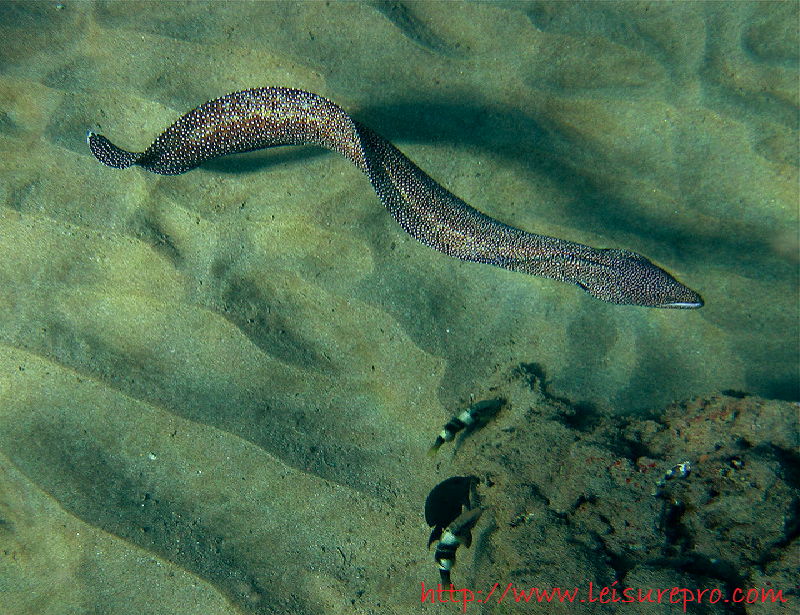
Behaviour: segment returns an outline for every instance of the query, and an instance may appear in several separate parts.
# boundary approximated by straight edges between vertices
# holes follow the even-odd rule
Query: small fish
[[[660,497],[662,496],[667,485],[667,482],[685,478],[690,474],[693,468],[690,461],[686,460],[674,466],[663,475],[657,484],[653,495]]]
[[[446,528],[436,548],[434,558],[439,567],[442,586],[447,586],[451,584],[450,572],[456,561],[456,551],[459,546],[463,545],[468,548],[471,546],[472,538],[471,532],[482,514],[484,508],[478,507],[463,512]]]
[[[489,421],[500,409],[505,404],[506,400],[498,397],[497,399],[485,400],[475,403],[456,416],[452,417],[445,425],[428,452],[428,456],[433,456],[437,453],[439,448],[446,442],[452,441],[457,433],[466,428],[473,430]]]
[[[449,526],[462,512],[464,508],[468,509],[475,506],[477,501],[476,485],[481,481],[475,476],[453,476],[441,482],[434,487],[426,498],[425,507],[425,519],[428,525],[433,528],[428,543],[428,547],[442,536],[445,527]]]

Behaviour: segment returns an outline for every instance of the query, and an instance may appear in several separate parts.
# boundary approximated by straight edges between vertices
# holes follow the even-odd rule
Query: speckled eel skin
[[[93,154],[104,164],[118,169],[136,165],[155,173],[169,175],[185,173],[207,160],[230,154],[276,146],[312,144],[333,150],[347,158],[366,174],[383,204],[409,235],[441,252],[463,260],[485,263],[511,270],[576,284],[592,295],[610,303],[669,308],[697,308],[703,305],[702,297],[638,253],[616,249],[598,249],[556,238],[531,233],[506,225],[477,211],[439,185],[385,139],[355,120],[333,102],[312,93],[294,89],[270,87],[239,91],[208,102],[182,116],[168,128],[141,154],[122,150],[101,135],[89,132],[86,138]]]

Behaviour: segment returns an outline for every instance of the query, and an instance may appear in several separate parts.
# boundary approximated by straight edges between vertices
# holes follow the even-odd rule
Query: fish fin
[[[436,541],[440,539],[443,532],[443,527],[437,526],[432,529],[429,539],[427,547],[430,548],[431,544]]]
[[[435,441],[427,451],[427,456],[431,457],[435,457],[440,447],[444,444],[445,440],[441,436],[437,436]]]

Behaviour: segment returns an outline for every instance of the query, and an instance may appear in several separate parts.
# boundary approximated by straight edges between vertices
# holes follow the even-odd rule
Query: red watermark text
[[[740,604],[785,603],[789,600],[783,596],[783,591],[763,588],[734,588],[729,594],[718,588],[708,589],[693,589],[676,587],[666,588],[643,588],[621,587],[616,581],[607,586],[598,586],[591,582],[584,588],[575,587],[569,588],[554,587],[550,588],[526,587],[517,587],[512,583],[505,584],[495,583],[487,590],[447,587],[440,585],[428,588],[422,582],[421,603],[460,603],[462,613],[466,613],[469,603],[484,604],[490,601],[524,603],[595,603],[599,604],[626,603],[681,604],[685,613],[690,603],[704,604],[729,603]]]

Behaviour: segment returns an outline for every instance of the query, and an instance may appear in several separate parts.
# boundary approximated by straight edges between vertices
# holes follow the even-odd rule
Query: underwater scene
[[[800,2],[538,2],[532,1],[64,2],[0,1],[0,615],[356,615],[565,613],[755,615],[800,613],[800,193]]]

